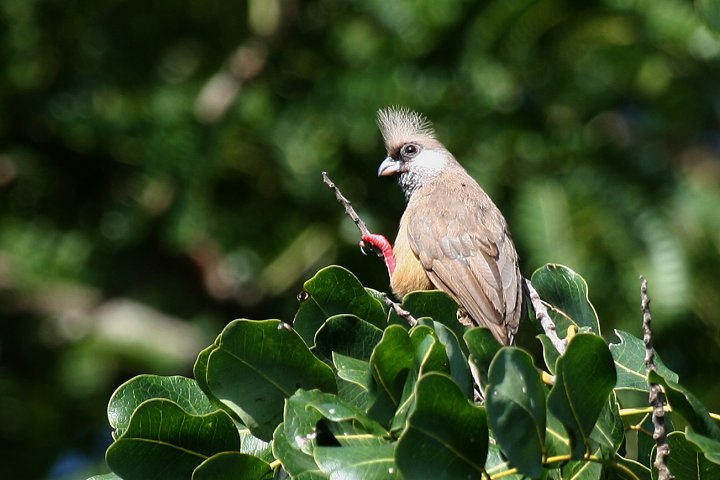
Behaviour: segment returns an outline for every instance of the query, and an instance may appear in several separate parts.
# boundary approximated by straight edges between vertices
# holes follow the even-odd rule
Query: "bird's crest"
[[[431,123],[425,116],[406,107],[391,106],[379,110],[377,114],[377,122],[383,137],[386,148],[390,151],[409,141],[415,140],[436,141],[435,133]]]

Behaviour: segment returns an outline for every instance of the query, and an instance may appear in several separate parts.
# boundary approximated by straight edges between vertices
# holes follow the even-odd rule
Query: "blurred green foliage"
[[[374,176],[384,151],[373,121],[378,107],[397,103],[422,111],[434,121],[439,137],[489,192],[509,220],[526,275],[547,261],[567,264],[587,279],[606,336],[613,326],[639,332],[639,273],[649,278],[658,343],[668,365],[714,410],[720,409],[720,385],[710,379],[720,366],[720,280],[720,136],[720,38],[711,28],[719,24],[717,2],[668,0],[542,1],[279,0],[154,2],[5,0],[0,5],[0,315],[0,451],[14,460],[0,465],[1,478],[59,478],[101,454],[110,435],[104,419],[106,401],[115,386],[136,372],[187,373],[199,350],[233,317],[290,319],[301,283],[321,266],[338,262],[357,273],[365,285],[387,290],[386,271],[379,260],[358,254],[356,231],[319,178],[326,169],[374,231],[392,236],[405,203],[395,183]]]

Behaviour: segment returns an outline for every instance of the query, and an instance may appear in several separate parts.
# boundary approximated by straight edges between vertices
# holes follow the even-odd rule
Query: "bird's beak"
[[[396,175],[401,172],[402,160],[397,160],[391,157],[387,157],[380,165],[378,171],[378,176],[387,176]]]

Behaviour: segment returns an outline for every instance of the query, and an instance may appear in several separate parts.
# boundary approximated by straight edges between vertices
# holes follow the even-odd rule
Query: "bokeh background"
[[[715,0],[614,0],[575,2],[568,0],[392,0],[182,0],[2,0],[0,8],[0,478],[71,479],[105,471],[101,457],[111,437],[104,413],[109,394],[122,382],[140,372],[189,375],[195,356],[234,317],[292,319],[302,283],[322,267],[336,262],[353,270],[365,285],[387,291],[386,271],[380,259],[359,254],[357,232],[320,178],[326,169],[374,231],[393,237],[405,201],[394,181],[375,177],[384,152],[374,121],[375,110],[390,103],[419,109],[433,120],[440,138],[495,199],[509,220],[526,277],[545,262],[565,263],[586,278],[607,339],[617,327],[640,335],[639,274],[649,278],[658,349],[667,364],[715,411],[720,410],[720,150],[720,39],[714,29],[720,21]]]

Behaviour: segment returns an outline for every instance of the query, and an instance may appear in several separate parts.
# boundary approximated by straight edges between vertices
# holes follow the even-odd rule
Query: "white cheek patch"
[[[412,167],[428,173],[434,173],[441,170],[447,166],[447,159],[442,153],[431,150],[423,150],[412,162]]]

